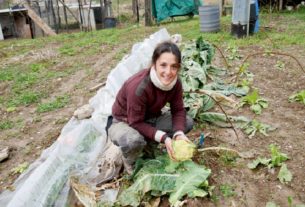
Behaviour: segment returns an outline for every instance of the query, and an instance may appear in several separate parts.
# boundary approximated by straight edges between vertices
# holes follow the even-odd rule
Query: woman
[[[169,156],[175,160],[172,147],[172,139],[179,139],[189,141],[185,134],[193,128],[193,120],[187,116],[183,104],[183,91],[181,82],[178,78],[181,62],[181,54],[179,49],[173,42],[163,42],[156,47],[153,54],[151,68],[143,70],[134,75],[125,82],[118,93],[112,109],[113,120],[108,132],[110,138],[114,144],[120,146],[123,154],[124,167],[128,173],[132,173],[132,166],[137,158],[141,155],[143,148],[151,141],[165,143],[166,148]],[[162,114],[161,109],[169,102],[170,111]]]

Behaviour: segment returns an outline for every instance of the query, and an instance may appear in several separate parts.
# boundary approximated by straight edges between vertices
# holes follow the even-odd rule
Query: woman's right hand
[[[172,140],[170,138],[166,138],[164,143],[165,143],[166,148],[169,156],[172,160],[176,160],[174,156],[174,152],[172,146]]]

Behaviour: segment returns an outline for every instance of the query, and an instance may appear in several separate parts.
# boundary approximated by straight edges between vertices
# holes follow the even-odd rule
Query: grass
[[[59,96],[55,98],[55,100],[46,103],[42,103],[38,105],[37,112],[40,113],[46,112],[53,111],[57,109],[62,108],[68,104],[69,102],[69,96],[65,95],[66,96]]]
[[[3,130],[12,129],[14,126],[14,122],[13,122],[9,120],[4,120],[6,121],[0,121],[0,129]]]
[[[26,106],[39,103],[42,106],[41,100],[46,97],[52,92],[50,82],[54,80],[68,76],[79,70],[90,67],[92,63],[83,61],[89,58],[96,56],[98,58],[123,44],[130,43],[129,45],[141,41],[148,36],[158,30],[165,27],[172,34],[178,33],[182,35],[184,41],[195,39],[200,36],[209,41],[225,48],[236,48],[248,46],[260,46],[268,50],[285,48],[294,45],[305,46],[305,41],[303,29],[305,28],[305,9],[301,9],[297,12],[286,12],[269,14],[265,13],[260,14],[261,31],[254,35],[246,38],[238,39],[230,35],[230,31],[231,17],[227,16],[221,18],[221,31],[216,33],[201,33],[199,27],[199,17],[176,17],[174,23],[168,20],[163,22],[159,25],[155,25],[151,27],[145,27],[135,24],[119,29],[110,29],[87,32],[83,32],[57,35],[57,36],[32,39],[1,41],[0,46],[1,53],[5,53],[4,59],[0,60],[0,81],[8,85],[9,90],[0,99],[0,104],[5,107]],[[21,62],[16,61],[8,64],[3,64],[7,59],[19,57],[25,54],[31,55],[31,51],[49,47],[60,55],[48,59],[29,62],[25,61]],[[131,48],[124,47],[117,52],[114,57],[115,62],[118,62]],[[264,26],[274,25],[270,30],[266,30]],[[237,54],[230,54],[234,59]],[[132,1],[127,0],[121,3],[127,3]],[[293,25],[289,22],[297,22]]]
[[[236,155],[230,152],[225,152],[221,154],[219,158],[222,163],[226,166],[232,166],[232,167],[236,166],[236,159],[237,159]]]
[[[222,194],[225,198],[231,197],[236,195],[236,191],[235,193],[234,190],[233,186],[232,186],[228,184],[224,184],[220,186],[220,190]]]
[[[32,91],[24,91],[19,94],[21,95],[17,95],[10,100],[7,105],[9,109],[9,107],[14,107],[22,105],[30,105],[30,104],[39,102],[39,101],[43,95],[41,94],[43,93]]]

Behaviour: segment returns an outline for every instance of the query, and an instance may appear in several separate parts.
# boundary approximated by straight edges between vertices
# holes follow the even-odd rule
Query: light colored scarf
[[[157,75],[156,71],[154,67],[151,67],[150,72],[150,76],[151,80],[156,87],[164,91],[168,91],[172,89],[175,85],[177,81],[177,75],[176,78],[168,85],[164,85],[160,80]]]

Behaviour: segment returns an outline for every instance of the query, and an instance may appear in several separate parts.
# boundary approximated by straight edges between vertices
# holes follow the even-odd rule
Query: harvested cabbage
[[[173,140],[172,145],[174,153],[174,156],[177,161],[183,161],[188,160],[192,158],[195,151],[196,146],[192,143],[190,143],[184,140]]]

